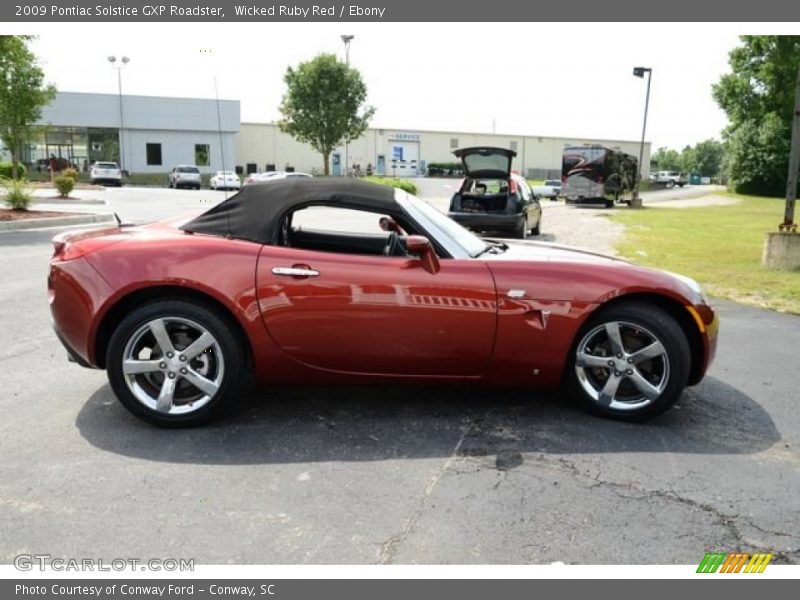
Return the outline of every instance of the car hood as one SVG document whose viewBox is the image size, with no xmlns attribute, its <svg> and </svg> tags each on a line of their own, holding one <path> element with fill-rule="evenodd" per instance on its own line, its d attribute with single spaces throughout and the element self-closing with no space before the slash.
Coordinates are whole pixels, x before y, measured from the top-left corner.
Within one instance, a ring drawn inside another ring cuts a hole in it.
<svg viewBox="0 0 800 600">
<path fill-rule="evenodd" d="M 495 240 L 508 248 L 505 252 L 498 254 L 486 254 L 481 257 L 488 260 L 505 261 L 518 261 L 522 260 L 539 261 L 602 264 L 631 264 L 624 260 L 602 254 L 571 247 L 543 242 L 538 242 Z"/>
</svg>

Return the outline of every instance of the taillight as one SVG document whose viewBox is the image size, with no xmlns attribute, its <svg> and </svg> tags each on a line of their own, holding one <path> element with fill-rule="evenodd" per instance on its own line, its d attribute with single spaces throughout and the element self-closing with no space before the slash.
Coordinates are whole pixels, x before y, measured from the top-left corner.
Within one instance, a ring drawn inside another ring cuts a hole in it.
<svg viewBox="0 0 800 600">
<path fill-rule="evenodd" d="M 512 179 L 510 182 L 510 186 L 509 187 L 510 193 L 514 194 L 517 193 L 518 189 L 518 183 L 517 181 Z"/>
<path fill-rule="evenodd" d="M 569 178 L 565 175 L 564 177 L 563 175 L 561 179 L 562 183 L 562 184 L 566 184 L 568 179 Z"/>
</svg>

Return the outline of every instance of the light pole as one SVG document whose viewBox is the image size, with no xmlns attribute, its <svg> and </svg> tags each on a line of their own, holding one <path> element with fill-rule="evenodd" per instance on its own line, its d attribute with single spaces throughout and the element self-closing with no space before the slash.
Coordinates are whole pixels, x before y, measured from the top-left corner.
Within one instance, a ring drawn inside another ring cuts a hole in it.
<svg viewBox="0 0 800 600">
<path fill-rule="evenodd" d="M 349 56 L 350 42 L 354 39 L 355 35 L 340 35 L 341 39 L 343 42 L 345 47 L 345 51 L 346 65 L 349 70 Z M 347 137 L 345 141 L 345 145 L 344 176 L 347 177 L 348 175 L 349 161 L 349 145 Z"/>
<path fill-rule="evenodd" d="M 634 194 L 635 199 L 639 199 L 640 184 L 642 176 L 642 172 L 643 152 L 649 104 L 650 86 L 651 80 L 652 68 L 642 67 L 634 67 L 633 71 L 633 75 L 642 79 L 647 72 L 647 88 L 641 140 L 639 154 L 639 158 L 637 179 Z"/>
<path fill-rule="evenodd" d="M 124 146 L 123 133 L 124 129 L 123 108 L 121 74 L 122 69 L 127 65 L 130 60 L 127 56 L 122 56 L 118 64 L 117 57 L 112 55 L 108 57 L 108 60 L 117 71 L 118 77 L 119 116 L 120 127 L 119 134 L 120 167 L 120 171 L 124 173 Z"/>
</svg>

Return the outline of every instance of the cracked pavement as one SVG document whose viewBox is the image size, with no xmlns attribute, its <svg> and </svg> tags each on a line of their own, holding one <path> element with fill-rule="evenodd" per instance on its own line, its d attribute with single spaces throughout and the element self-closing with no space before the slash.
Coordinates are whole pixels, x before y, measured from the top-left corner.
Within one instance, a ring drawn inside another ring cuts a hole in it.
<svg viewBox="0 0 800 600">
<path fill-rule="evenodd" d="M 131 416 L 114 400 L 102 372 L 85 370 L 67 362 L 50 328 L 45 282 L 50 240 L 55 231 L 0 234 L 0 317 L 6 343 L 0 355 L 0 400 L 5 418 L 0 423 L 0 563 L 10 563 L 19 552 L 71 557 L 183 557 L 201 564 L 377 563 L 390 564 L 486 563 L 697 564 L 707 550 L 775 552 L 774 563 L 800 563 L 800 418 L 795 348 L 800 337 L 800 318 L 716 302 L 723 323 L 718 356 L 706 381 L 686 393 L 673 410 L 645 424 L 618 423 L 586 415 L 556 394 L 455 387 L 396 387 L 271 389 L 256 392 L 228 420 L 200 429 L 176 431 L 155 430 Z"/>
</svg>

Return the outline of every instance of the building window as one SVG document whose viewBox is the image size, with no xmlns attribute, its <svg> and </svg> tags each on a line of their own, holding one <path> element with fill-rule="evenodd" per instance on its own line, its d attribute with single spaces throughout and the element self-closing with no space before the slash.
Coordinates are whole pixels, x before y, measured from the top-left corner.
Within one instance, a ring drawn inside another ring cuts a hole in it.
<svg viewBox="0 0 800 600">
<path fill-rule="evenodd" d="M 146 143 L 146 164 L 150 166 L 158 166 L 162 165 L 162 158 L 161 143 Z"/>
<path fill-rule="evenodd" d="M 458 148 L 459 143 L 457 138 L 451 138 L 450 141 L 450 147 L 451 149 L 455 149 Z"/>
<path fill-rule="evenodd" d="M 517 151 L 517 141 L 510 141 L 510 150 L 515 151 Z"/>
<path fill-rule="evenodd" d="M 207 144 L 195 144 L 195 165 L 200 166 L 210 166 L 210 146 Z"/>
</svg>

